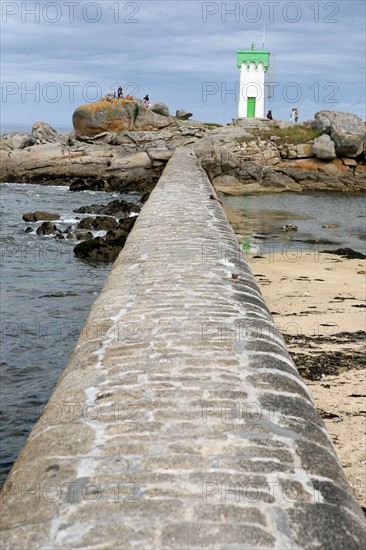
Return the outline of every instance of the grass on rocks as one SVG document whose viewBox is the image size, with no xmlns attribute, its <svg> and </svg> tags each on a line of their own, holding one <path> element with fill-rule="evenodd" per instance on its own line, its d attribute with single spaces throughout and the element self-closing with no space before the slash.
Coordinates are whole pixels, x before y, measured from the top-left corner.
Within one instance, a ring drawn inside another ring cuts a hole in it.
<svg viewBox="0 0 366 550">
<path fill-rule="evenodd" d="M 204 123 L 205 127 L 210 128 L 216 128 L 223 127 L 223 125 L 218 123 Z"/>
<path fill-rule="evenodd" d="M 236 137 L 235 141 L 240 144 L 249 142 L 257 138 L 265 140 L 275 141 L 278 145 L 283 144 L 296 145 L 311 142 L 316 138 L 323 134 L 321 131 L 312 128 L 306 124 L 301 125 L 296 125 L 285 128 L 280 128 L 272 125 L 266 128 L 251 129 L 249 130 L 253 137 Z"/>
</svg>

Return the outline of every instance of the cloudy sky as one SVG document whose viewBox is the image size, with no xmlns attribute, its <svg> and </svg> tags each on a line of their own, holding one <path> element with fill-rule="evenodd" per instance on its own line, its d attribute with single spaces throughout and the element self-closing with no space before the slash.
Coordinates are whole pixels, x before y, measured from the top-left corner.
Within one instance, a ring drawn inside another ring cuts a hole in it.
<svg viewBox="0 0 366 550">
<path fill-rule="evenodd" d="M 249 49 L 253 41 L 262 50 L 263 30 L 265 26 L 265 48 L 271 52 L 271 79 L 276 84 L 273 98 L 266 108 L 272 108 L 275 118 L 287 119 L 292 106 L 298 106 L 301 121 L 312 117 L 320 109 L 350 111 L 365 119 L 365 2 L 361 0 L 316 1 L 312 0 L 284 1 L 269 0 L 234 2 L 186 0 L 137 0 L 131 1 L 47 0 L 35 1 L 1 0 L 1 49 L 2 81 L 1 110 L 3 123 L 32 123 L 38 119 L 57 125 L 71 125 L 72 114 L 77 106 L 94 101 L 103 94 L 117 89 L 119 83 L 129 92 L 141 97 L 148 93 L 152 102 L 161 101 L 167 104 L 173 114 L 179 107 L 193 112 L 196 120 L 226 123 L 237 115 L 237 97 L 239 74 L 236 64 L 236 50 Z"/>
</svg>

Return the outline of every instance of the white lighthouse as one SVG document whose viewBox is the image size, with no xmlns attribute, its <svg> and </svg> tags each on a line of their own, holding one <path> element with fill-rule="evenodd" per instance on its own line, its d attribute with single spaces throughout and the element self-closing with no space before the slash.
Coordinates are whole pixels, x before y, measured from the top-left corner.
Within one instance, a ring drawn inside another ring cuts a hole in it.
<svg viewBox="0 0 366 550">
<path fill-rule="evenodd" d="M 254 42 L 250 50 L 243 50 L 237 51 L 237 65 L 240 70 L 240 89 L 238 113 L 238 118 L 264 118 L 265 114 L 265 78 L 269 65 L 269 61 L 270 51 L 257 50 Z"/>
</svg>

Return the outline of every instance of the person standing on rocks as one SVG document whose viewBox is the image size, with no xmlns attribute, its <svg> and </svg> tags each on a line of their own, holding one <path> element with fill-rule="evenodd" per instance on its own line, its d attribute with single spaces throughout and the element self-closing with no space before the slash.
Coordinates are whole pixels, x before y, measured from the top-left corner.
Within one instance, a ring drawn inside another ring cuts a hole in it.
<svg viewBox="0 0 366 550">
<path fill-rule="evenodd" d="M 294 122 L 296 126 L 298 122 L 298 109 L 296 108 L 294 108 Z"/>
<path fill-rule="evenodd" d="M 121 86 L 119 86 L 117 94 L 118 94 L 118 99 L 121 98 L 123 98 L 123 90 Z"/>
<path fill-rule="evenodd" d="M 295 119 L 295 108 L 292 108 L 291 111 L 290 118 L 290 122 L 293 123 L 294 123 Z"/>
</svg>

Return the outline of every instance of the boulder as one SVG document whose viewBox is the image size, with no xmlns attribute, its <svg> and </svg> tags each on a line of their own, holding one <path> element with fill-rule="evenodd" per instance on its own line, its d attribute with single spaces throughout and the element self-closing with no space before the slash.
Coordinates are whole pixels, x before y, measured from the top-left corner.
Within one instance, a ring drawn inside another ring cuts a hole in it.
<svg viewBox="0 0 366 550">
<path fill-rule="evenodd" d="M 362 119 L 353 114 L 333 111 L 324 110 L 316 113 L 315 118 L 317 129 L 329 135 L 334 143 L 337 156 L 354 158 L 361 154 L 364 150 L 365 134 L 366 136 L 365 126 Z"/>
<path fill-rule="evenodd" d="M 55 213 L 50 213 L 42 211 L 38 211 L 34 212 L 31 212 L 23 214 L 22 219 L 26 222 L 35 222 L 43 220 L 48 221 L 56 220 L 60 219 L 60 215 Z"/>
<path fill-rule="evenodd" d="M 48 221 L 42 223 L 40 227 L 38 227 L 36 233 L 39 235 L 49 235 L 57 233 L 61 233 L 60 231 L 55 225 Z"/>
<path fill-rule="evenodd" d="M 128 218 L 120 221 L 116 229 L 108 231 L 105 237 L 107 243 L 112 246 L 117 246 L 121 247 L 124 245 L 127 238 L 131 230 L 135 223 L 137 218 L 133 217 L 134 218 Z"/>
<path fill-rule="evenodd" d="M 49 142 L 60 141 L 56 130 L 46 123 L 44 122 L 38 121 L 33 124 L 32 130 L 32 134 L 34 137 L 42 142 Z"/>
<path fill-rule="evenodd" d="M 173 151 L 172 151 L 167 148 L 155 148 L 153 149 L 149 149 L 148 148 L 147 153 L 149 157 L 152 161 L 165 162 L 166 162 L 170 159 L 173 154 Z"/>
<path fill-rule="evenodd" d="M 93 235 L 92 232 L 84 230 L 81 230 L 77 229 L 75 233 L 75 238 L 82 241 L 89 240 L 93 239 Z"/>
<path fill-rule="evenodd" d="M 117 226 L 117 222 L 115 218 L 111 217 L 101 216 L 94 217 L 96 218 L 91 217 L 87 217 L 81 220 L 78 225 L 78 229 L 99 231 L 103 230 L 107 231 L 113 229 Z"/>
<path fill-rule="evenodd" d="M 99 204 L 95 204 L 81 207 L 73 211 L 79 213 L 99 214 L 103 214 L 121 219 L 129 217 L 132 212 L 139 213 L 141 209 L 137 204 L 122 200 L 116 200 L 112 201 L 106 205 Z"/>
<path fill-rule="evenodd" d="M 120 99 L 112 101 L 101 101 L 78 107 L 73 114 L 73 125 L 77 136 L 93 137 L 104 132 L 123 132 L 127 130 L 154 130 L 166 127 L 174 123 L 174 118 L 169 116 L 163 115 L 146 108 L 140 100 L 130 100 Z"/>
<path fill-rule="evenodd" d="M 176 111 L 176 118 L 180 120 L 188 120 L 191 116 L 192 118 L 193 114 L 184 110 L 180 109 Z"/>
<path fill-rule="evenodd" d="M 315 139 L 312 147 L 312 151 L 315 156 L 320 159 L 333 159 L 337 157 L 335 150 L 335 145 L 328 134 L 323 134 L 323 135 Z"/>
<path fill-rule="evenodd" d="M 168 109 L 167 105 L 161 102 L 157 102 L 151 107 L 151 111 L 157 114 L 168 117 L 170 116 L 169 107 Z"/>
<path fill-rule="evenodd" d="M 115 247 L 111 246 L 106 243 L 104 238 L 99 237 L 83 241 L 75 246 L 74 251 L 75 256 L 79 258 L 88 260 L 97 261 L 109 262 L 114 261 L 117 257 L 122 247 Z"/>
<path fill-rule="evenodd" d="M 99 237 L 79 243 L 74 249 L 74 253 L 77 257 L 88 260 L 109 262 L 115 260 L 123 247 L 128 236 L 137 218 L 129 218 L 121 221 L 116 229 L 109 231 L 105 237 Z"/>
<path fill-rule="evenodd" d="M 35 137 L 30 134 L 23 132 L 12 132 L 1 137 L 0 142 L 0 149 L 7 151 L 15 149 L 23 149 L 35 145 L 37 141 Z"/>
</svg>

